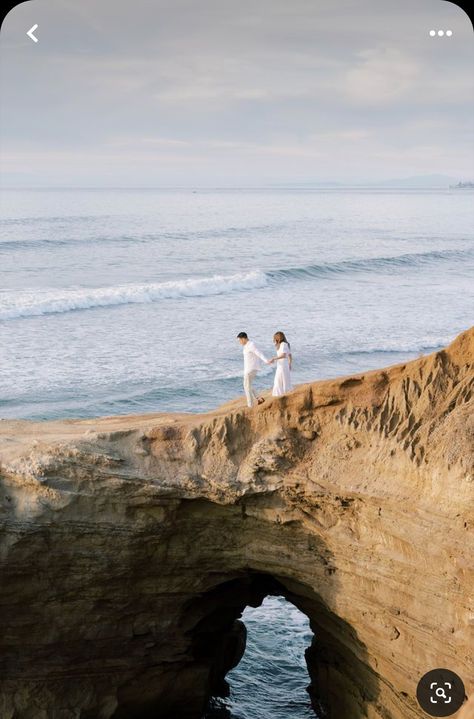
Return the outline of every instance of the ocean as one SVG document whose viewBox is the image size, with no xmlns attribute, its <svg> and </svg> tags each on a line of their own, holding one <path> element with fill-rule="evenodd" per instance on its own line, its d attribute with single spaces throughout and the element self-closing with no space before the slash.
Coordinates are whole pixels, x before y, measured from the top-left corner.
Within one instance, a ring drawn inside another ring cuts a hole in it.
<svg viewBox="0 0 474 719">
<path fill-rule="evenodd" d="M 133 413 L 206 411 L 242 394 L 242 354 L 235 335 L 245 330 L 264 353 L 271 354 L 273 332 L 284 330 L 292 346 L 294 383 L 360 372 L 404 361 L 444 346 L 472 323 L 474 257 L 472 192 L 461 190 L 301 189 L 270 188 L 262 189 L 4 190 L 0 231 L 0 418 L 47 419 Z M 280 598 L 270 598 L 258 609 L 248 609 L 244 617 L 249 629 L 248 649 L 242 661 L 230 675 L 231 695 L 212 715 L 240 719 L 306 719 L 312 716 L 305 688 L 308 682 L 302 654 L 311 637 L 306 618 Z M 267 367 L 256 380 L 259 391 L 271 388 L 273 370 Z"/>
<path fill-rule="evenodd" d="M 246 608 L 242 618 L 247 628 L 247 641 L 246 650 L 238 666 L 226 676 L 230 687 L 230 696 L 224 700 L 216 699 L 211 702 L 204 719 L 316 719 L 306 688 L 309 682 L 304 656 L 305 649 L 310 645 L 313 634 L 310 629 L 308 619 L 295 607 L 281 597 L 267 597 L 260 608 Z"/>
</svg>

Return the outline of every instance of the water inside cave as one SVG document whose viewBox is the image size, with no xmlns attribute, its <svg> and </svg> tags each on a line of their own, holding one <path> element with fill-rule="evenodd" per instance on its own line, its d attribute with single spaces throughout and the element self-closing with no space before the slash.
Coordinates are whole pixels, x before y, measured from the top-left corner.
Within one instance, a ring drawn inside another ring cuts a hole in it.
<svg viewBox="0 0 474 719">
<path fill-rule="evenodd" d="M 310 682 L 306 666 L 304 654 L 313 637 L 308 618 L 292 604 L 279 596 L 268 596 L 258 608 L 246 607 L 242 619 L 247 628 L 247 643 L 245 652 L 239 664 L 226 677 L 230 687 L 230 695 L 225 699 L 212 699 L 203 719 L 282 719 L 316 719 L 306 689 Z"/>
</svg>

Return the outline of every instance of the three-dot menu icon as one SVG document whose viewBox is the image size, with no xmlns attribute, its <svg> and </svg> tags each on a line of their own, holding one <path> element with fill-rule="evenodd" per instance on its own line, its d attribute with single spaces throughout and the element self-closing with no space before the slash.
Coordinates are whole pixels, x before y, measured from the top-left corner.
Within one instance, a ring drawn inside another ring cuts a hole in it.
<svg viewBox="0 0 474 719">
<path fill-rule="evenodd" d="M 430 30 L 429 33 L 430 36 L 433 37 L 437 36 L 442 37 L 444 36 L 451 37 L 453 34 L 452 30 L 445 30 L 447 31 L 441 30 L 437 30 L 439 31 L 434 30 Z"/>
</svg>

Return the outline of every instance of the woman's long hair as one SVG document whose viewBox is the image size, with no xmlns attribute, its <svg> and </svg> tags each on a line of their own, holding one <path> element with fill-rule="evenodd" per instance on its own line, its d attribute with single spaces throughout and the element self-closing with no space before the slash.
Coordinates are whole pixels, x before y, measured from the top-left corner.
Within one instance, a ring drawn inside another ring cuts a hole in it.
<svg viewBox="0 0 474 719">
<path fill-rule="evenodd" d="M 284 333 L 280 331 L 279 331 L 274 334 L 273 339 L 274 341 L 277 345 L 277 349 L 279 349 L 281 343 L 283 342 L 287 343 L 289 348 L 290 348 L 290 344 L 287 339 Z"/>
</svg>

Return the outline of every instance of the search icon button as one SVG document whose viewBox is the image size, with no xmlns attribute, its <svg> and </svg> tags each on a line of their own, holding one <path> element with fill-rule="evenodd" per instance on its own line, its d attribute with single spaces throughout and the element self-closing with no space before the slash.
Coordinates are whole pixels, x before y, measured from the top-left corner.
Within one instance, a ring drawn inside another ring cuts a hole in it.
<svg viewBox="0 0 474 719">
<path fill-rule="evenodd" d="M 435 696 L 437 697 L 441 697 L 445 699 L 447 703 L 451 702 L 451 697 L 447 698 L 446 694 L 443 687 L 442 687 L 437 686 L 435 690 Z M 431 698 L 431 702 L 433 703 L 437 703 L 436 698 L 435 700 L 432 696 Z M 432 687 L 436 685 L 436 683 L 432 683 Z"/>
<path fill-rule="evenodd" d="M 438 668 L 427 672 L 419 681 L 417 687 L 417 699 L 420 706 L 428 715 L 435 717 L 445 717 L 450 716 L 456 712 L 462 705 L 465 699 L 465 690 L 464 685 L 460 677 L 449 669 Z"/>
</svg>

